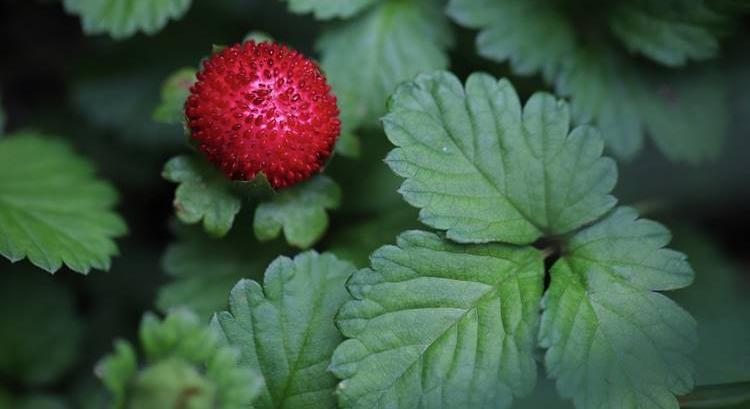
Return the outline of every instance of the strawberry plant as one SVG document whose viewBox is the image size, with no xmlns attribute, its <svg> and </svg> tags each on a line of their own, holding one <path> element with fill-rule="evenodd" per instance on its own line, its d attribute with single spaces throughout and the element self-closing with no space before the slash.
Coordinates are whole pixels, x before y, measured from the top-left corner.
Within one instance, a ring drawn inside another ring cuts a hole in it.
<svg viewBox="0 0 750 409">
<path fill-rule="evenodd" d="M 587 409 L 746 408 L 750 403 L 750 263 L 746 249 L 750 99 L 749 4 L 732 0 L 554 0 L 287 0 L 202 2 L 186 0 L 40 0 L 0 5 L 7 47 L 0 87 L 0 408 L 169 409 L 445 409 L 566 408 Z"/>
</svg>

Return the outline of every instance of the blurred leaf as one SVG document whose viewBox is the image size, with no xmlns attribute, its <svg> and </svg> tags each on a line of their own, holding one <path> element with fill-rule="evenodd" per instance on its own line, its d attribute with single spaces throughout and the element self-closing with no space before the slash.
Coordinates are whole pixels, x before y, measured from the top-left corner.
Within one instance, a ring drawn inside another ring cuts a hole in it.
<svg viewBox="0 0 750 409">
<path fill-rule="evenodd" d="M 118 341 L 115 346 L 115 352 L 101 361 L 95 370 L 113 395 L 114 401 L 112 407 L 116 409 L 134 408 L 143 409 L 158 409 L 184 407 L 195 409 L 243 409 L 248 407 L 258 393 L 261 385 L 261 378 L 248 368 L 238 365 L 238 357 L 234 350 L 222 346 L 215 335 L 202 325 L 198 317 L 187 310 L 174 310 L 163 320 L 159 320 L 155 315 L 146 313 L 141 322 L 139 337 L 146 360 L 144 367 L 139 368 L 133 346 L 124 341 Z"/>
<path fill-rule="evenodd" d="M 0 266 L 0 325 L 3 329 L 0 338 L 0 378 L 7 381 L 14 381 L 31 386 L 52 383 L 60 380 L 76 361 L 81 351 L 83 324 L 75 312 L 75 301 L 72 295 L 61 285 L 48 276 L 29 273 L 24 266 L 11 266 L 3 262 Z"/>
<path fill-rule="evenodd" d="M 514 398 L 530 393 L 536 381 L 536 364 L 533 357 L 543 285 L 544 267 L 540 252 L 532 248 L 496 244 L 458 245 L 427 232 L 409 231 L 398 237 L 396 246 L 383 246 L 373 254 L 371 268 L 357 271 L 346 284 L 354 299 L 343 305 L 336 318 L 338 327 L 348 339 L 337 347 L 329 369 L 342 380 L 337 389 L 340 407 L 357 409 L 414 408 L 431 409 L 446 408 L 500 409 L 509 407 Z"/>
<path fill-rule="evenodd" d="M 565 56 L 575 48 L 575 31 L 558 8 L 551 6 L 547 0 L 508 0 L 504 1 L 486 0 L 451 0 L 446 11 L 456 22 L 469 28 L 481 30 L 476 41 L 479 55 L 497 61 L 509 61 L 514 72 L 524 76 L 542 72 L 547 76 L 554 73 Z"/>
<path fill-rule="evenodd" d="M 154 110 L 153 117 L 156 121 L 168 124 L 180 124 L 184 122 L 184 108 L 185 102 L 190 92 L 190 88 L 196 79 L 196 74 L 197 70 L 193 68 L 181 68 L 166 79 L 161 90 L 161 104 Z"/>
<path fill-rule="evenodd" d="M 2 94 L 0 94 L 0 136 L 4 135 L 5 130 L 6 120 L 6 115 L 4 109 L 3 111 L 2 102 Z"/>
<path fill-rule="evenodd" d="M 182 222 L 190 224 L 197 223 L 202 220 L 205 230 L 210 234 L 217 237 L 224 236 L 230 229 L 241 206 L 241 200 L 232 192 L 230 181 L 218 170 L 204 160 L 189 155 L 180 155 L 166 162 L 162 176 L 166 179 L 179 184 L 175 192 L 174 206 L 177 215 Z"/>
<path fill-rule="evenodd" d="M 266 42 L 270 42 L 274 41 L 273 37 L 269 34 L 265 32 L 257 31 L 250 31 L 243 39 L 243 43 L 251 40 L 257 43 Z"/>
<path fill-rule="evenodd" d="M 389 102 L 389 113 L 383 120 L 387 136 L 397 147 L 385 159 L 393 171 L 406 179 L 399 191 L 410 204 L 420 209 L 420 221 L 432 227 L 445 230 L 449 239 L 461 242 L 480 242 L 499 241 L 516 244 L 529 244 L 541 237 L 563 235 L 597 219 L 613 207 L 616 201 L 609 193 L 616 183 L 617 173 L 614 161 L 602 156 L 603 142 L 594 128 L 581 127 L 570 130 L 568 105 L 548 94 L 535 93 L 523 108 L 512 85 L 505 79 L 499 81 L 486 74 L 471 74 L 463 86 L 453 74 L 446 72 L 419 75 L 415 81 L 401 85 Z"/>
<path fill-rule="evenodd" d="M 108 33 L 113 39 L 123 39 L 131 36 L 138 32 L 142 32 L 152 35 L 161 30 L 170 19 L 180 19 L 190 7 L 193 0 L 64 0 L 64 7 L 68 13 L 79 15 L 84 32 L 91 35 Z"/>
<path fill-rule="evenodd" d="M 22 132 L 3 138 L 0 142 L 0 254 L 14 262 L 26 258 L 39 267 L 53 273 L 64 264 L 74 271 L 86 274 L 92 269 L 108 270 L 113 256 L 117 254 L 118 250 L 113 238 L 122 235 L 126 232 L 125 222 L 111 210 L 117 200 L 117 193 L 111 185 L 94 177 L 94 169 L 89 163 L 75 154 L 68 145 L 58 140 L 45 138 L 33 132 Z"/>
<path fill-rule="evenodd" d="M 716 56 L 719 48 L 718 40 L 711 27 L 725 23 L 724 18 L 710 8 L 710 3 L 703 0 L 632 0 L 627 2 L 617 3 L 611 11 L 610 22 L 612 31 L 629 50 L 640 53 L 662 64 L 669 66 L 682 66 L 690 60 L 704 60 Z"/>
<path fill-rule="evenodd" d="M 173 280 L 160 287 L 157 302 L 158 309 L 165 312 L 179 306 L 185 306 L 196 312 L 201 318 L 208 319 L 211 314 L 226 308 L 228 293 L 239 280 L 245 278 L 260 278 L 265 268 L 283 249 L 278 243 L 260 244 L 251 239 L 250 230 L 236 229 L 222 239 L 211 239 L 198 229 L 182 227 L 177 229 L 178 240 L 168 246 L 162 260 L 163 268 Z"/>
<path fill-rule="evenodd" d="M 309 13 L 312 12 L 316 19 L 323 20 L 336 17 L 343 18 L 348 18 L 380 0 L 287 0 L 289 11 L 299 14 Z"/>
<path fill-rule="evenodd" d="M 747 275 L 747 271 L 723 254 L 712 238 L 689 229 L 684 229 L 675 233 L 677 247 L 688 255 L 696 272 L 694 285 L 675 293 L 674 298 L 688 310 L 698 321 L 698 331 L 701 341 L 695 354 L 696 366 L 696 382 L 700 385 L 717 385 L 750 380 L 750 327 L 747 322 L 750 315 L 750 300 L 747 295 L 750 291 L 750 280 Z"/>
<path fill-rule="evenodd" d="M 384 0 L 355 19 L 337 24 L 326 31 L 319 40 L 316 48 L 321 52 L 321 66 L 338 99 L 338 106 L 341 111 L 342 127 L 346 130 L 353 130 L 361 125 L 374 126 L 378 118 L 384 113 L 386 100 L 400 82 L 412 79 L 419 72 L 447 67 L 449 61 L 445 51 L 452 43 L 452 31 L 442 12 L 439 1 L 431 0 L 408 2 L 396 0 Z"/>
<path fill-rule="evenodd" d="M 579 123 L 594 121 L 601 130 L 607 142 L 607 146 L 619 157 L 627 159 L 633 158 L 642 148 L 644 133 L 648 133 L 666 156 L 676 162 L 686 162 L 694 164 L 719 157 L 729 121 L 725 79 L 715 67 L 705 65 L 677 71 L 636 65 L 621 56 L 606 50 L 600 49 L 596 51 L 581 51 L 571 54 L 557 80 L 557 91 L 562 95 L 571 97 L 574 116 Z"/>
<path fill-rule="evenodd" d="M 620 158 L 631 159 L 642 149 L 644 134 L 650 134 L 663 153 L 673 161 L 693 163 L 716 159 L 727 131 L 728 113 L 725 98 L 726 79 L 711 66 L 698 66 L 685 70 L 672 70 L 628 56 L 625 48 L 639 52 L 667 65 L 682 65 L 689 59 L 704 59 L 714 56 L 718 48 L 717 38 L 722 27 L 732 25 L 736 13 L 717 13 L 705 0 L 639 0 L 617 3 L 613 8 L 608 2 L 584 7 L 576 2 L 557 2 L 514 0 L 498 2 L 487 0 L 451 0 L 447 11 L 459 24 L 481 30 L 476 41 L 481 55 L 498 62 L 509 61 L 514 72 L 523 75 L 542 73 L 545 80 L 554 85 L 559 95 L 571 98 L 576 123 L 594 122 L 601 129 L 609 148 Z M 618 37 L 626 43 L 624 48 L 612 40 Z"/>
<path fill-rule="evenodd" d="M 694 391 L 688 395 L 680 398 L 681 407 L 686 408 L 719 408 L 730 409 L 735 408 L 736 404 L 745 404 L 735 409 L 745 409 L 750 406 L 750 382 L 742 382 L 740 383 L 722 384 L 716 385 L 700 386 L 696 387 Z"/>
<path fill-rule="evenodd" d="M 312 178 L 297 185 L 280 191 L 268 201 L 261 202 L 255 210 L 254 229 L 256 237 L 261 241 L 267 241 L 278 237 L 283 228 L 284 235 L 288 243 L 294 246 L 305 249 L 310 247 L 318 241 L 325 233 L 329 224 L 327 210 L 334 209 L 339 206 L 341 198 L 341 190 L 335 182 L 325 175 L 317 175 Z"/>
<path fill-rule="evenodd" d="M 184 135 L 182 129 L 153 120 L 153 110 L 160 104 L 158 92 L 162 75 L 146 70 L 135 70 L 137 71 L 116 72 L 105 75 L 80 79 L 72 85 L 72 94 L 73 102 L 92 124 L 113 134 L 123 143 L 151 149 L 158 148 L 162 149 L 180 147 L 184 142 Z"/>
<path fill-rule="evenodd" d="M 694 274 L 684 254 L 665 248 L 671 238 L 668 230 L 656 222 L 638 218 L 634 209 L 619 207 L 599 222 L 581 230 L 565 241 L 563 256 L 550 268 L 551 283 L 542 302 L 543 312 L 539 338 L 540 346 L 547 349 L 545 356 L 546 371 L 557 380 L 558 391 L 564 398 L 573 398 L 578 409 L 641 408 L 649 407 L 678 408 L 676 396 L 690 392 L 694 384 L 694 369 L 690 356 L 698 342 L 694 319 L 672 300 L 657 292 L 681 288 L 690 284 Z"/>
<path fill-rule="evenodd" d="M 350 223 L 342 230 L 333 234 L 332 240 L 328 251 L 340 258 L 352 262 L 359 267 L 368 266 L 371 253 L 381 246 L 392 242 L 401 232 L 418 227 L 416 211 L 408 207 L 391 209 L 375 215 L 359 223 Z"/>
<path fill-rule="evenodd" d="M 342 129 L 342 131 L 337 141 L 335 148 L 336 153 L 346 157 L 355 158 L 359 157 L 361 149 L 361 144 L 358 136 L 351 131 Z"/>
<path fill-rule="evenodd" d="M 292 259 L 280 256 L 266 270 L 263 287 L 257 281 L 241 280 L 231 292 L 229 311 L 216 314 L 211 325 L 231 345 L 241 350 L 241 363 L 262 373 L 265 381 L 259 398 L 252 407 L 258 409 L 288 408 L 329 409 L 336 406 L 334 392 L 336 379 L 327 369 L 331 354 L 342 338 L 334 324 L 334 316 L 343 302 L 351 298 L 346 290 L 345 283 L 355 269 L 351 264 L 337 260 L 333 255 L 305 252 Z"/>
</svg>

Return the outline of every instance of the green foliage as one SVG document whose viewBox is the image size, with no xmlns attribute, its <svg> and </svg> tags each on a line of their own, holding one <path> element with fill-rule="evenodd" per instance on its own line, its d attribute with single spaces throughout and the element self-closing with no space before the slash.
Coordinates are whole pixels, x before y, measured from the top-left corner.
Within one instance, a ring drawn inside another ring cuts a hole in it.
<svg viewBox="0 0 750 409">
<path fill-rule="evenodd" d="M 344 133 L 350 132 L 362 125 L 373 126 L 378 118 L 384 113 L 386 100 L 397 84 L 410 79 L 419 72 L 447 67 L 449 61 L 444 50 L 452 44 L 452 33 L 438 1 L 432 0 L 409 2 L 397 0 L 385 0 L 353 19 L 339 23 L 326 30 L 317 42 L 317 48 L 321 54 L 321 65 L 338 99 Z"/>
<path fill-rule="evenodd" d="M 241 206 L 241 200 L 232 193 L 230 183 L 222 173 L 205 161 L 196 158 L 192 156 L 182 155 L 171 159 L 166 164 L 162 175 L 165 179 L 179 184 L 175 193 L 174 205 L 177 216 L 182 222 L 190 224 L 197 223 L 202 220 L 205 230 L 213 236 L 220 237 L 225 235 L 232 226 L 235 217 Z"/>
<path fill-rule="evenodd" d="M 601 157 L 603 143 L 594 128 L 577 128 L 569 132 L 569 115 L 567 105 L 546 94 L 533 95 L 522 111 L 518 97 L 508 80 L 497 81 L 488 75 L 472 74 L 467 81 L 465 90 L 455 76 L 445 71 L 418 76 L 415 81 L 400 86 L 389 103 L 389 113 L 384 120 L 385 131 L 397 148 L 388 155 L 387 162 L 396 173 L 407 179 L 399 190 L 409 203 L 421 209 L 420 219 L 432 227 L 447 230 L 448 238 L 461 242 L 502 241 L 517 244 L 529 244 L 543 235 L 553 236 L 562 235 L 598 218 L 615 205 L 615 199 L 608 194 L 616 183 L 616 167 L 611 159 Z"/>
<path fill-rule="evenodd" d="M 83 159 L 74 154 L 68 145 L 57 139 L 47 138 L 33 132 L 22 132 L 4 137 L 0 143 L 0 254 L 14 262 L 26 258 L 35 265 L 51 273 L 55 272 L 64 264 L 76 272 L 87 274 L 92 268 L 106 270 L 110 267 L 111 257 L 117 254 L 118 250 L 113 238 L 126 233 L 124 221 L 111 210 L 117 200 L 117 194 L 111 185 L 95 178 L 93 167 Z"/>
<path fill-rule="evenodd" d="M 419 218 L 427 224 L 446 231 L 447 239 L 462 242 L 503 242 L 513 244 L 549 243 L 543 254 L 530 247 L 514 247 L 499 243 L 459 245 L 430 233 L 411 232 L 401 235 L 396 246 L 385 246 L 371 256 L 371 268 L 357 272 L 347 285 L 355 300 L 344 305 L 336 320 L 347 339 L 337 350 L 330 368 L 342 379 L 338 391 L 342 408 L 398 407 L 403 408 L 504 407 L 533 388 L 536 379 L 535 346 L 546 348 L 545 367 L 564 397 L 573 399 L 579 409 L 604 409 L 612 406 L 677 408 L 676 396 L 692 390 L 694 373 L 690 355 L 698 342 L 693 317 L 659 292 L 688 286 L 693 273 L 683 254 L 664 248 L 671 237 L 666 229 L 657 223 L 639 219 L 631 208 L 613 208 L 616 199 L 609 195 L 617 179 L 615 163 L 601 156 L 603 141 L 593 128 L 580 127 L 569 132 L 568 104 L 544 94 L 534 94 L 523 107 L 509 82 L 481 74 L 470 75 L 464 88 L 453 74 L 438 72 L 419 76 L 412 82 L 400 86 L 390 101 L 384 124 L 388 137 L 397 147 L 387 157 L 392 170 L 407 179 L 400 190 L 408 202 L 421 209 Z M 545 274 L 544 257 L 556 257 L 549 272 L 552 281 L 542 301 L 543 311 L 540 331 L 538 310 Z"/>
<path fill-rule="evenodd" d="M 241 280 L 231 292 L 229 311 L 217 314 L 212 323 L 215 330 L 223 336 L 227 343 L 241 349 L 241 362 L 262 374 L 265 381 L 260 396 L 253 407 L 259 409 L 284 408 L 330 409 L 335 406 L 334 390 L 337 380 L 326 370 L 331 354 L 341 338 L 333 323 L 334 315 L 343 302 L 350 299 L 343 284 L 355 269 L 352 265 L 338 260 L 332 255 L 307 252 L 292 259 L 280 257 L 269 266 L 265 274 L 263 288 L 259 283 L 249 280 Z"/>
<path fill-rule="evenodd" d="M 129 343 L 122 341 L 116 343 L 114 353 L 101 361 L 97 368 L 97 373 L 113 395 L 113 408 L 150 409 L 176 408 L 181 407 L 195 409 L 215 409 L 246 408 L 257 395 L 261 385 L 259 377 L 249 369 L 238 365 L 235 351 L 220 345 L 218 338 L 210 331 L 202 326 L 198 317 L 186 310 L 175 310 L 162 321 L 152 314 L 146 314 L 141 323 L 139 336 L 146 361 L 145 367 L 139 369 L 135 352 Z"/>
<path fill-rule="evenodd" d="M 180 124 L 184 122 L 184 105 L 190 91 L 190 88 L 197 78 L 195 77 L 197 70 L 193 68 L 182 68 L 169 76 L 162 85 L 161 96 L 162 100 L 160 105 L 156 108 L 153 114 L 154 120 L 160 122 L 168 124 Z"/>
<path fill-rule="evenodd" d="M 545 360 L 547 372 L 557 380 L 558 390 L 564 398 L 573 398 L 578 409 L 621 407 L 649 407 L 678 408 L 676 396 L 689 392 L 693 386 L 693 365 L 690 355 L 697 345 L 696 324 L 692 317 L 667 297 L 656 292 L 680 288 L 691 284 L 693 273 L 683 254 L 663 248 L 671 238 L 668 231 L 657 223 L 637 218 L 636 212 L 629 208 L 618 208 L 602 220 L 578 232 L 566 241 L 563 256 L 551 269 L 552 281 L 543 301 L 544 310 L 540 332 L 540 345 L 547 349 Z"/>
<path fill-rule="evenodd" d="M 0 273 L 0 325 L 3 329 L 0 338 L 0 379 L 11 381 L 29 386 L 48 384 L 59 380 L 78 358 L 83 334 L 83 324 L 75 312 L 74 298 L 60 283 L 53 283 L 51 277 L 35 274 L 30 274 L 26 271 L 11 271 L 7 266 Z M 26 270 L 17 267 L 11 270 Z"/>
<path fill-rule="evenodd" d="M 288 189 L 274 192 L 262 174 L 251 181 L 230 181 L 217 169 L 204 160 L 189 155 L 180 155 L 167 162 L 163 174 L 164 178 L 180 185 L 176 188 L 174 205 L 177 216 L 182 222 L 190 224 L 202 221 L 206 232 L 215 237 L 222 237 L 231 229 L 236 215 L 240 210 L 244 199 L 251 201 L 263 196 L 255 211 L 254 228 L 256 237 L 263 242 L 278 237 L 282 230 L 289 244 L 302 248 L 311 247 L 323 234 L 329 225 L 326 210 L 336 208 L 340 201 L 340 188 L 328 177 L 319 175 Z"/>
<path fill-rule="evenodd" d="M 644 133 L 649 133 L 667 157 L 675 161 L 694 163 L 717 157 L 728 119 L 722 79 L 709 67 L 695 67 L 688 71 L 659 68 L 659 63 L 671 67 L 684 65 L 688 60 L 705 60 L 717 55 L 719 38 L 735 18 L 729 10 L 719 11 L 721 2 L 711 3 L 703 0 L 633 1 L 603 2 L 599 5 L 584 5 L 578 2 L 560 2 L 552 4 L 542 0 L 526 1 L 451 0 L 447 11 L 459 24 L 481 30 L 476 43 L 480 55 L 498 62 L 509 61 L 513 71 L 521 75 L 529 75 L 541 72 L 546 80 L 554 85 L 558 93 L 571 98 L 574 117 L 577 123 L 595 122 L 604 134 L 609 147 L 618 157 L 631 159 L 641 150 Z M 640 61 L 632 57 L 633 51 L 648 57 L 656 63 Z M 699 119 L 695 115 L 696 111 L 702 112 Z M 695 88 L 684 85 L 698 83 Z"/>
<path fill-rule="evenodd" d="M 347 18 L 352 16 L 367 7 L 375 3 L 380 0 L 287 0 L 289 11 L 296 13 L 313 13 L 316 19 L 329 19 L 334 17 Z"/>
<path fill-rule="evenodd" d="M 344 305 L 337 316 L 337 324 L 344 335 L 350 338 L 337 348 L 331 366 L 332 371 L 342 379 L 337 391 L 342 408 L 503 408 L 509 406 L 513 396 L 521 396 L 530 392 L 536 381 L 536 364 L 533 358 L 544 274 L 543 261 L 537 250 L 494 244 L 464 246 L 452 244 L 432 233 L 413 231 L 400 235 L 396 246 L 384 246 L 372 255 L 372 268 L 358 271 L 347 285 L 355 300 Z"/>
<path fill-rule="evenodd" d="M 288 243 L 299 248 L 308 248 L 320 239 L 327 229 L 329 221 L 326 210 L 335 208 L 339 206 L 341 197 L 341 190 L 334 181 L 324 175 L 318 175 L 295 186 L 281 191 L 268 201 L 259 204 L 255 212 L 254 230 L 257 238 L 262 241 L 267 241 L 278 237 L 283 228 L 284 235 Z"/>
<path fill-rule="evenodd" d="M 235 284 L 243 278 L 260 278 L 265 268 L 282 249 L 277 243 L 261 244 L 252 240 L 248 229 L 235 229 L 222 239 L 213 239 L 194 228 L 177 228 L 177 240 L 168 246 L 162 260 L 163 268 L 172 280 L 160 287 L 156 303 L 159 309 L 164 312 L 179 306 L 188 307 L 206 320 L 215 312 L 227 308 L 227 295 Z"/>
<path fill-rule="evenodd" d="M 68 13 L 78 15 L 81 19 L 83 31 L 89 35 L 108 34 L 115 39 L 124 39 L 140 32 L 152 35 L 161 30 L 170 19 L 178 19 L 184 15 L 190 7 L 193 0 L 64 0 L 64 6 Z"/>
</svg>

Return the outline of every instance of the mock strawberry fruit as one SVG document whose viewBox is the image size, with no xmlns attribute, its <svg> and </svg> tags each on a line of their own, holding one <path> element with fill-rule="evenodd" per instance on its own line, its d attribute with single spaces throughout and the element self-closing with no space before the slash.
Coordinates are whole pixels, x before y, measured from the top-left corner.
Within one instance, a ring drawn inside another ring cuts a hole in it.
<svg viewBox="0 0 750 409">
<path fill-rule="evenodd" d="M 340 131 L 340 122 L 336 99 L 318 66 L 296 51 L 275 43 L 250 41 L 241 45 L 237 44 L 213 55 L 205 61 L 186 103 L 187 123 L 193 139 L 198 142 L 200 150 L 232 180 L 251 180 L 260 172 L 264 173 L 274 188 L 288 187 L 308 178 L 320 170 L 330 156 Z"/>
</svg>

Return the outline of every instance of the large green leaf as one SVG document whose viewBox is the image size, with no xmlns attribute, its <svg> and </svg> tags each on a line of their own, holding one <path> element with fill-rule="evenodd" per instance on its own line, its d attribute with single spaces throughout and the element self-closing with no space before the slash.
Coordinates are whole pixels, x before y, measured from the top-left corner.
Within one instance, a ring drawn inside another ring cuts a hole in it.
<svg viewBox="0 0 750 409">
<path fill-rule="evenodd" d="M 633 408 L 679 408 L 676 396 L 689 392 L 693 386 L 693 366 L 690 356 L 697 344 L 696 325 L 692 317 L 667 297 L 657 292 L 685 287 L 692 281 L 693 273 L 683 254 L 664 248 L 671 238 L 664 226 L 639 218 L 632 208 L 617 208 L 604 219 L 582 230 L 565 242 L 562 257 L 551 269 L 551 284 L 543 300 L 544 310 L 540 333 L 540 345 L 547 349 L 545 360 L 547 372 L 557 380 L 558 390 L 565 398 L 573 398 L 578 409 Z"/>
<path fill-rule="evenodd" d="M 259 204 L 255 212 L 254 228 L 256 237 L 262 241 L 268 241 L 278 237 L 282 230 L 288 243 L 299 248 L 308 248 L 320 239 L 327 229 L 329 221 L 326 211 L 338 207 L 341 199 L 341 191 L 338 185 L 328 177 L 323 175 L 317 175 L 312 178 L 290 188 L 280 191 L 273 197 Z"/>
<path fill-rule="evenodd" d="M 172 280 L 160 287 L 156 304 L 163 313 L 179 306 L 189 307 L 203 319 L 208 319 L 216 312 L 227 308 L 227 295 L 235 284 L 243 278 L 260 278 L 267 264 L 283 250 L 277 243 L 261 244 L 253 239 L 248 225 L 248 229 L 236 229 L 221 239 L 212 239 L 196 228 L 177 228 L 178 240 L 168 246 L 162 260 L 163 268 Z"/>
<path fill-rule="evenodd" d="M 521 396 L 530 392 L 536 382 L 536 364 L 533 357 L 539 313 L 539 302 L 543 288 L 544 266 L 539 252 L 533 249 L 495 244 L 473 245 L 454 245 L 430 232 L 410 231 L 399 236 L 396 246 L 384 246 L 372 255 L 372 268 L 358 271 L 347 285 L 355 300 L 345 304 L 337 316 L 338 326 L 348 339 L 337 348 L 330 368 L 342 380 L 337 391 L 341 408 L 381 408 L 420 409 L 443 408 L 499 409 L 509 406 L 514 396 Z"/>
<path fill-rule="evenodd" d="M 69 146 L 57 139 L 49 139 L 32 132 L 23 132 L 0 139 L 0 254 L 14 262 L 26 258 L 35 265 L 52 273 L 56 271 L 64 264 L 73 270 L 85 274 L 92 268 L 106 270 L 110 267 L 111 257 L 117 254 L 118 250 L 113 238 L 127 232 L 123 220 L 111 210 L 117 200 L 117 194 L 111 185 L 95 178 L 93 166 L 73 153 Z"/>
<path fill-rule="evenodd" d="M 448 58 L 444 51 L 452 42 L 451 30 L 438 1 L 431 0 L 408 2 L 397 0 L 385 0 L 356 18 L 339 24 L 324 32 L 316 46 L 322 55 L 321 65 L 338 98 L 343 129 L 352 130 L 361 124 L 372 126 L 385 110 L 386 99 L 400 82 L 412 79 L 417 73 L 448 67 Z"/>
<path fill-rule="evenodd" d="M 517 94 L 507 80 L 498 81 L 485 74 L 473 74 L 467 80 L 465 89 L 454 75 L 446 72 L 419 75 L 415 81 L 400 86 L 389 104 L 389 113 L 384 119 L 385 130 L 390 140 L 398 147 L 388 155 L 387 162 L 396 173 L 407 178 L 399 191 L 409 203 L 421 209 L 421 220 L 432 227 L 447 230 L 448 238 L 462 242 L 502 241 L 517 244 L 530 243 L 543 235 L 562 235 L 596 219 L 614 206 L 615 200 L 609 193 L 616 182 L 616 167 L 611 159 L 602 157 L 603 142 L 594 128 L 580 127 L 570 131 L 568 105 L 547 94 L 534 94 L 522 110 Z"/>
<path fill-rule="evenodd" d="M 289 11 L 296 13 L 308 13 L 312 12 L 317 19 L 329 19 L 334 17 L 347 18 L 352 16 L 368 6 L 380 0 L 287 0 L 289 5 Z"/>
<path fill-rule="evenodd" d="M 66 12 L 80 16 L 84 32 L 91 35 L 107 33 L 115 39 L 122 39 L 133 35 L 138 32 L 143 32 L 147 34 L 154 34 L 162 29 L 170 19 L 178 19 L 187 12 L 193 0 L 63 0 Z"/>
<path fill-rule="evenodd" d="M 38 274 L 27 274 L 31 267 L 26 265 L 11 266 L 3 261 L 0 265 L 0 325 L 3 329 L 0 338 L 0 380 L 31 386 L 53 383 L 61 380 L 64 375 L 78 359 L 82 344 L 83 324 L 75 312 L 75 301 L 71 293 L 59 282 L 54 282 L 52 277 Z"/>
<path fill-rule="evenodd" d="M 186 155 L 182 155 L 171 159 L 166 163 L 163 173 L 163 177 L 168 180 L 179 184 L 175 193 L 174 205 L 178 218 L 185 223 L 191 224 L 203 221 L 203 226 L 208 233 L 214 236 L 224 236 L 232 226 L 235 217 L 241 207 L 240 198 L 232 192 L 230 181 L 219 171 L 205 161 Z"/>
<path fill-rule="evenodd" d="M 259 409 L 286 408 L 329 409 L 335 407 L 334 389 L 337 381 L 326 369 L 333 351 L 341 340 L 341 336 L 334 326 L 333 318 L 342 303 L 350 298 L 345 287 L 345 282 L 354 270 L 353 265 L 338 260 L 330 254 L 319 255 L 314 252 L 306 252 L 294 258 L 279 257 L 266 270 L 263 288 L 258 282 L 247 280 L 240 281 L 232 291 L 230 301 L 230 311 L 217 314 L 213 322 L 215 329 L 224 336 L 229 344 L 240 349 L 242 354 L 241 362 L 264 375 L 265 382 L 261 395 L 252 407 Z"/>
</svg>

